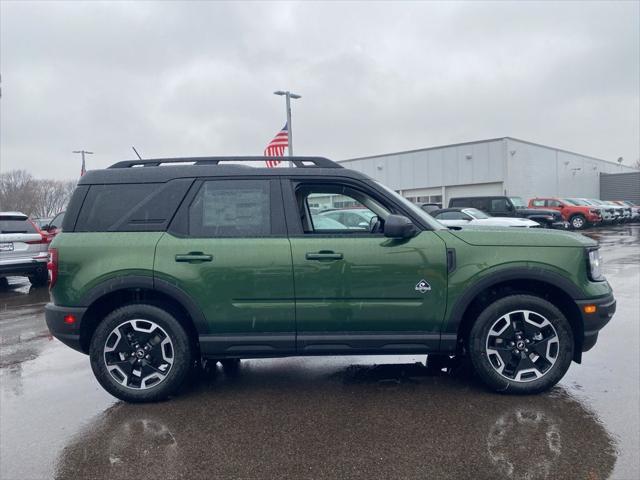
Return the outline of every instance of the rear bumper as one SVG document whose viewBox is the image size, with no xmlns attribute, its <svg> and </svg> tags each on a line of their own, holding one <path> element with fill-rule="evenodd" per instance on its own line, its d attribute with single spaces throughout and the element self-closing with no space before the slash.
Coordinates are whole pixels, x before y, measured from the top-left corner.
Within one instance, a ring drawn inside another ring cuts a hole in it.
<svg viewBox="0 0 640 480">
<path fill-rule="evenodd" d="M 52 335 L 68 346 L 83 353 L 87 353 L 82 348 L 80 341 L 80 328 L 83 317 L 87 309 L 86 307 L 63 307 L 57 306 L 52 303 L 48 303 L 45 307 L 45 318 L 47 326 Z M 67 323 L 64 318 L 72 314 L 76 320 L 72 323 Z"/>
<path fill-rule="evenodd" d="M 584 336 L 582 346 L 582 351 L 585 352 L 591 349 L 596 344 L 599 332 L 612 318 L 616 310 L 616 302 L 613 293 L 603 298 L 592 300 L 581 300 L 576 302 L 580 310 L 583 322 L 584 330 Z M 596 312 L 589 314 L 584 312 L 585 305 L 596 305 Z"/>
<path fill-rule="evenodd" d="M 15 275 L 21 276 L 24 275 L 32 275 L 42 273 L 47 271 L 47 260 L 45 259 L 39 260 L 24 261 L 17 263 L 0 263 L 0 275 L 4 276 Z"/>
</svg>

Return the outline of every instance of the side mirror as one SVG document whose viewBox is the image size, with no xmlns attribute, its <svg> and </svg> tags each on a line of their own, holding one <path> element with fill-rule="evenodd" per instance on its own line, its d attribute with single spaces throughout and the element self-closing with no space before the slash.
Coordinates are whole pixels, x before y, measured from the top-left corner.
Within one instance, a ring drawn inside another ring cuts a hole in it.
<svg viewBox="0 0 640 480">
<path fill-rule="evenodd" d="M 507 204 L 506 206 L 506 210 L 508 211 L 512 211 L 514 210 L 514 206 L 511 204 Z"/>
<path fill-rule="evenodd" d="M 399 215 L 392 215 L 387 216 L 384 226 L 384 233 L 385 237 L 394 238 L 411 238 L 417 234 L 417 229 L 407 217 Z"/>
<path fill-rule="evenodd" d="M 47 225 L 43 225 L 40 229 L 44 231 L 50 231 L 51 227 L 51 225 L 49 224 L 45 224 Z"/>
</svg>

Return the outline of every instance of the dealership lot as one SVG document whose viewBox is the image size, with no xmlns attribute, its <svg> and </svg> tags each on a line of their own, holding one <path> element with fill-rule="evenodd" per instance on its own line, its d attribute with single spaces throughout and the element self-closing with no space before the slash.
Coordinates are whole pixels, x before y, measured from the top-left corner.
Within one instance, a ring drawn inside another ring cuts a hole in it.
<svg viewBox="0 0 640 480">
<path fill-rule="evenodd" d="M 42 310 L 49 297 L 46 289 L 31 287 L 26 279 L 10 278 L 10 287 L 0 292 L 0 478 L 25 478 L 422 478 L 447 476 L 486 478 L 636 478 L 640 470 L 639 460 L 640 338 L 638 313 L 640 309 L 640 225 L 623 225 L 584 232 L 601 243 L 607 276 L 618 299 L 618 311 L 582 365 L 573 364 L 564 380 L 548 394 L 526 397 L 502 396 L 489 393 L 463 371 L 452 375 L 429 372 L 421 363 L 425 356 L 306 358 L 243 361 L 237 374 L 216 369 L 200 376 L 178 398 L 159 404 L 133 405 L 119 402 L 102 390 L 92 375 L 87 357 L 67 348 L 48 335 Z"/>
</svg>

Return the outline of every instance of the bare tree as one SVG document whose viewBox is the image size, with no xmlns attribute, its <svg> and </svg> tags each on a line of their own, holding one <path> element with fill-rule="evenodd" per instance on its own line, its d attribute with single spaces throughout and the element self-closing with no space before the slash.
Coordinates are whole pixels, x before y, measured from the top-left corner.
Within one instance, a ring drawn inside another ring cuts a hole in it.
<svg viewBox="0 0 640 480">
<path fill-rule="evenodd" d="M 0 211 L 19 211 L 31 216 L 42 217 L 49 217 L 63 210 L 67 203 L 76 184 L 74 181 L 42 180 L 35 179 L 32 175 L 23 170 L 13 170 L 0 175 Z"/>
<path fill-rule="evenodd" d="M 46 180 L 39 180 L 35 189 L 36 203 L 36 210 L 32 213 L 40 218 L 53 216 L 65 208 L 76 184 L 72 181 Z"/>
<path fill-rule="evenodd" d="M 31 174 L 24 170 L 14 170 L 0 175 L 0 210 L 7 211 L 22 211 L 23 213 L 30 214 L 36 209 L 35 194 L 34 196 L 37 183 Z"/>
</svg>

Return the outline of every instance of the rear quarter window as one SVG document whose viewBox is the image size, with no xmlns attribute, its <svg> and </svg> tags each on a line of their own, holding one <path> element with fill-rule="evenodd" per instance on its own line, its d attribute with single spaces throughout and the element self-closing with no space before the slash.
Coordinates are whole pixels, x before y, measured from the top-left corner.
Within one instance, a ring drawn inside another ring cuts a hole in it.
<svg viewBox="0 0 640 480">
<path fill-rule="evenodd" d="M 0 219 L 0 233 L 8 234 L 15 233 L 37 233 L 36 229 L 32 223 L 26 219 L 22 220 L 14 219 Z"/>
<path fill-rule="evenodd" d="M 76 222 L 74 232 L 133 231 L 165 231 L 193 180 L 188 178 L 171 180 L 166 183 L 115 184 L 103 185 L 92 185 L 86 195 Z M 65 220 L 63 229 L 67 230 Z"/>
</svg>

